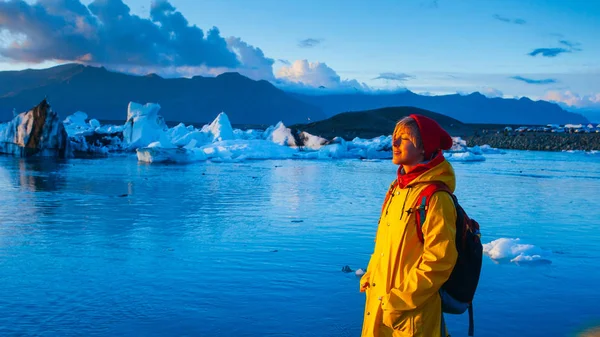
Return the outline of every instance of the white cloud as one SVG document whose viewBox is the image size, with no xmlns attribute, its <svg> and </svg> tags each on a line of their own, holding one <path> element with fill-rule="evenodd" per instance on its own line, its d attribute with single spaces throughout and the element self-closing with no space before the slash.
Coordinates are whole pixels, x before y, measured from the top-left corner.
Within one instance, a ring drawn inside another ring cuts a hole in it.
<svg viewBox="0 0 600 337">
<path fill-rule="evenodd" d="M 204 65 L 196 66 L 141 66 L 119 65 L 109 66 L 113 70 L 140 75 L 145 75 L 151 73 L 155 73 L 167 78 L 174 77 L 213 76 L 217 76 L 226 72 L 237 72 L 245 76 L 255 80 L 263 80 L 274 81 L 273 66 L 276 60 L 266 57 L 261 49 L 253 46 L 236 37 L 230 37 L 226 39 L 228 49 L 235 54 L 240 65 L 234 68 L 228 67 L 209 67 Z"/>
<path fill-rule="evenodd" d="M 588 95 L 580 95 L 571 91 L 559 92 L 561 91 L 548 91 L 542 99 L 563 104 L 569 107 L 583 108 L 590 107 L 600 107 L 600 93 Z"/>
<path fill-rule="evenodd" d="M 487 87 L 482 90 L 479 92 L 489 98 L 497 98 L 497 97 L 501 98 L 504 96 L 503 92 L 497 89 L 489 87 Z"/>
<path fill-rule="evenodd" d="M 253 46 L 236 37 L 230 37 L 226 39 L 228 49 L 236 55 L 240 65 L 234 68 L 225 67 L 189 66 L 169 66 L 165 67 L 149 66 L 113 65 L 109 68 L 113 70 L 140 75 L 154 73 L 167 78 L 173 77 L 216 76 L 226 72 L 236 72 L 255 80 L 268 80 L 278 87 L 284 90 L 311 93 L 354 92 L 378 92 L 383 90 L 376 90 L 354 79 L 342 79 L 337 72 L 326 64 L 321 62 L 310 62 L 306 60 L 298 60 L 291 62 L 284 60 L 278 60 L 281 66 L 274 74 L 274 66 L 276 60 L 266 57 L 261 49 Z M 404 88 L 389 88 L 387 90 L 396 91 Z"/>
<path fill-rule="evenodd" d="M 181 77 L 190 78 L 194 76 L 202 76 L 213 77 L 228 71 L 236 71 L 229 68 L 221 67 L 191 66 L 170 66 L 166 67 L 144 66 L 137 66 L 133 67 L 129 65 L 113 65 L 105 67 L 113 71 L 114 71 L 138 75 L 146 75 L 152 73 L 158 74 L 160 76 L 166 78 L 172 78 Z M 100 67 L 100 64 L 95 65 Z"/>
<path fill-rule="evenodd" d="M 310 62 L 306 60 L 297 60 L 290 65 L 283 65 L 277 72 L 276 77 L 284 87 L 290 87 L 290 84 L 294 84 L 298 89 L 316 88 L 338 90 L 369 90 L 369 88 L 365 83 L 360 83 L 354 79 L 350 80 L 346 79 L 342 80 L 335 70 L 331 68 L 324 63 L 318 62 Z"/>
<path fill-rule="evenodd" d="M 228 48 L 234 52 L 238 56 L 241 66 L 240 66 L 234 70 L 237 71 L 243 75 L 256 80 L 264 79 L 272 82 L 275 78 L 273 74 L 273 65 L 276 60 L 266 57 L 261 49 L 248 44 L 237 37 L 230 37 L 226 39 Z"/>
</svg>

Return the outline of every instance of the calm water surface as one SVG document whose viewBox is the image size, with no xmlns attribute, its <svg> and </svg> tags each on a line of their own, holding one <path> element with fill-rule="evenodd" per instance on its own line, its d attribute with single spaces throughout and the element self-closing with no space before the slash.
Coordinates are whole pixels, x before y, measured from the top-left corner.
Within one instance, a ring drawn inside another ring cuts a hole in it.
<svg viewBox="0 0 600 337">
<path fill-rule="evenodd" d="M 365 267 L 372 251 L 378 213 L 385 191 L 394 177 L 395 167 L 387 161 L 256 161 L 234 164 L 152 165 L 138 164 L 134 157 L 118 157 L 96 160 L 23 160 L 0 156 L 0 336 L 360 336 L 364 295 L 358 292 L 358 278 L 340 271 L 345 264 L 355 269 Z M 501 237 L 515 238 L 551 251 L 552 264 L 532 266 L 498 264 L 486 257 L 480 287 L 475 302 L 476 336 L 570 336 L 584 328 L 600 324 L 600 205 L 600 154 L 513 152 L 503 155 L 489 155 L 484 163 L 453 163 L 458 177 L 457 196 L 469 214 L 481 223 L 484 243 Z M 466 336 L 467 316 L 446 317 L 452 336 Z"/>
</svg>

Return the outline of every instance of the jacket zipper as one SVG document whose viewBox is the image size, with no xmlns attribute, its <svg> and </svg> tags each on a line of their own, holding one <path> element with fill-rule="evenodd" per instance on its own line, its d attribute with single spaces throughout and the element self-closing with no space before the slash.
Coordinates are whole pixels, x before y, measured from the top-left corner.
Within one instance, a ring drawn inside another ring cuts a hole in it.
<svg viewBox="0 0 600 337">
<path fill-rule="evenodd" d="M 409 187 L 408 190 L 408 191 L 404 199 L 404 200 L 401 213 L 400 220 L 402 220 L 404 215 L 405 210 L 405 206 L 409 195 L 412 188 L 413 187 Z"/>
<path fill-rule="evenodd" d="M 386 206 L 385 212 L 385 216 L 387 216 L 389 208 L 391 204 L 394 197 L 397 186 L 396 184 L 392 190 L 390 197 Z"/>
</svg>

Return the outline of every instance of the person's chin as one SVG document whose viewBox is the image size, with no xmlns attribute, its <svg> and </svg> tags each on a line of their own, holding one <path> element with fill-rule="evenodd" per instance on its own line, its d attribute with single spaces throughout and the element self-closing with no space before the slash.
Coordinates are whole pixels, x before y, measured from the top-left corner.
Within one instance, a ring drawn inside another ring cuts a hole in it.
<svg viewBox="0 0 600 337">
<path fill-rule="evenodd" d="M 396 165 L 401 165 L 401 160 L 398 158 L 392 158 L 392 163 Z"/>
</svg>

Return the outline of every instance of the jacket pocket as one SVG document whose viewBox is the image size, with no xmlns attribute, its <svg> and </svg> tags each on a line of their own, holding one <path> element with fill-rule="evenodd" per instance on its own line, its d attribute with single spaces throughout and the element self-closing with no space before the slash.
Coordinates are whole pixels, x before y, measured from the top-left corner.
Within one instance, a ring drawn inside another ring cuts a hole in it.
<svg viewBox="0 0 600 337">
<path fill-rule="evenodd" d="M 422 312 L 416 308 L 415 310 L 405 311 L 404 312 L 398 311 L 394 311 L 384 312 L 383 323 L 394 330 L 394 336 L 417 336 L 421 334 L 422 328 Z"/>
</svg>

